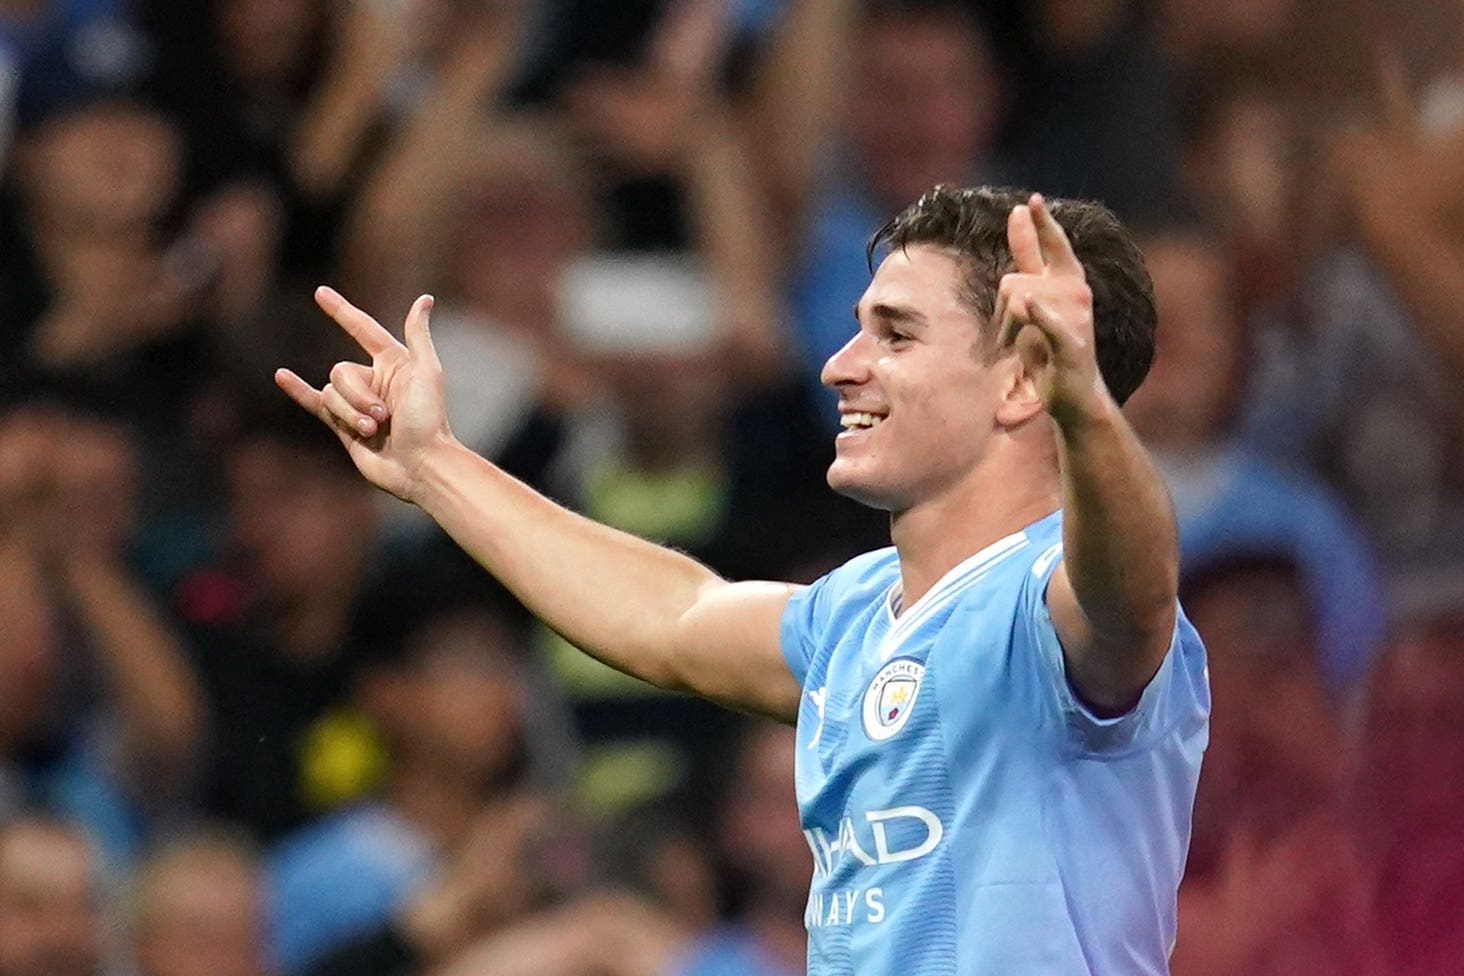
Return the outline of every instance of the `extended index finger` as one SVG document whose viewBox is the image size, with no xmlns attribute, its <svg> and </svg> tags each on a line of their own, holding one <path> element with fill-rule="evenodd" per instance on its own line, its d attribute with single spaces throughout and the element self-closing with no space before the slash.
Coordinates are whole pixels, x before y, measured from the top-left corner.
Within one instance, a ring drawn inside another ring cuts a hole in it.
<svg viewBox="0 0 1464 976">
<path fill-rule="evenodd" d="M 396 339 L 370 315 L 355 306 L 329 286 L 320 286 L 315 293 L 315 299 L 320 308 L 341 326 L 343 330 L 355 340 L 365 352 L 374 357 L 400 346 Z"/>
<path fill-rule="evenodd" d="M 1083 268 L 1074 251 L 1065 231 L 1050 211 L 1044 198 L 1039 194 L 1034 194 L 1028 204 L 1045 264 L 1051 270 L 1084 274 Z"/>
</svg>

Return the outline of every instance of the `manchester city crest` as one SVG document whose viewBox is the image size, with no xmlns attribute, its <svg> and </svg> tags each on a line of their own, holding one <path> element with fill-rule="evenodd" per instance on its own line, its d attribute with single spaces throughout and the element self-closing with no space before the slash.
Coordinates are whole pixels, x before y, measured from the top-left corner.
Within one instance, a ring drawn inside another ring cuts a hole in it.
<svg viewBox="0 0 1464 976">
<path fill-rule="evenodd" d="M 916 701 L 925 669 L 924 663 L 908 658 L 897 658 L 888 662 L 877 672 L 864 693 L 862 707 L 862 725 L 869 738 L 876 741 L 883 741 L 895 735 L 907 721 Z"/>
</svg>

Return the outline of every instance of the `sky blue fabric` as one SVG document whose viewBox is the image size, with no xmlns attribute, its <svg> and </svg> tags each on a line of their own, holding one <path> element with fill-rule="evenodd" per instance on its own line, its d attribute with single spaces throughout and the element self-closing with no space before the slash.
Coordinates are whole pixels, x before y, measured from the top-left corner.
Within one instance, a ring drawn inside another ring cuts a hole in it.
<svg viewBox="0 0 1464 976">
<path fill-rule="evenodd" d="M 1166 660 L 1134 709 L 1115 719 L 1097 718 L 1078 700 L 1065 677 L 1062 652 L 1046 609 L 1046 583 L 1061 560 L 1061 516 L 1056 513 L 966 559 L 896 618 L 900 566 L 892 548 L 858 557 L 794 596 L 783 617 L 783 649 L 789 666 L 805 689 L 798 721 L 796 780 L 802 822 L 816 868 L 807 911 L 810 976 L 905 972 L 929 976 L 1164 975 L 1175 934 L 1175 898 L 1188 846 L 1194 792 L 1208 732 L 1209 692 L 1204 648 L 1181 613 Z"/>
</svg>

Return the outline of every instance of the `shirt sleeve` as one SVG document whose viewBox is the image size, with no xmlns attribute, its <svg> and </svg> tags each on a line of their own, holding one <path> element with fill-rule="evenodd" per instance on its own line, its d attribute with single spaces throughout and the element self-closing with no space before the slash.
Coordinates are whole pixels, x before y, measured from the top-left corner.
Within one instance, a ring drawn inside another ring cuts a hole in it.
<svg viewBox="0 0 1464 976">
<path fill-rule="evenodd" d="M 828 624 L 828 606 L 831 575 L 826 575 L 809 586 L 798 591 L 789 599 L 782 616 L 780 632 L 781 649 L 788 667 L 801 687 L 805 684 L 810 666 L 820 639 Z"/>
<path fill-rule="evenodd" d="M 1133 708 L 1119 716 L 1101 717 L 1080 699 L 1067 676 L 1065 657 L 1048 608 L 1046 593 L 1053 573 L 1062 561 L 1062 545 L 1059 541 L 1040 554 L 1033 564 L 1023 594 L 1025 623 L 1042 672 L 1043 685 L 1059 711 L 1067 747 L 1080 754 L 1116 757 L 1147 749 L 1188 716 L 1201 717 L 1208 712 L 1208 693 L 1199 694 L 1189 672 L 1196 666 L 1203 671 L 1203 654 L 1196 634 L 1182 612 L 1177 612 L 1170 645 L 1160 666 Z M 1185 678 L 1175 676 L 1178 670 L 1186 670 Z"/>
</svg>

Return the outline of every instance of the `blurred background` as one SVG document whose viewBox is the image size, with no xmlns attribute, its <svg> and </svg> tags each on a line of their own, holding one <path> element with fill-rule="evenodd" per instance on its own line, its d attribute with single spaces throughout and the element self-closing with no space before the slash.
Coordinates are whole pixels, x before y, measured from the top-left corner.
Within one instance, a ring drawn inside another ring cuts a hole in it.
<svg viewBox="0 0 1464 976">
<path fill-rule="evenodd" d="M 884 519 L 833 496 L 822 484 L 837 420 L 816 373 L 851 331 L 870 231 L 933 183 L 1002 183 L 1106 201 L 1140 234 L 1161 307 L 1158 363 L 1127 411 L 1159 459 L 1180 515 L 1185 605 L 1209 644 L 1215 708 L 1173 963 L 1176 976 L 1446 976 L 1464 972 L 1464 151 L 1464 4 L 1443 0 L 0 0 L 0 976 L 780 976 L 801 973 L 808 856 L 793 803 L 791 733 L 641 686 L 582 657 L 533 623 L 420 516 L 366 486 L 328 433 L 271 387 L 272 368 L 286 363 L 317 384 L 350 349 L 309 298 L 326 281 L 394 328 L 417 293 L 431 290 L 455 433 L 519 477 L 590 516 L 687 550 L 729 576 L 807 580 L 886 537 Z"/>
</svg>

